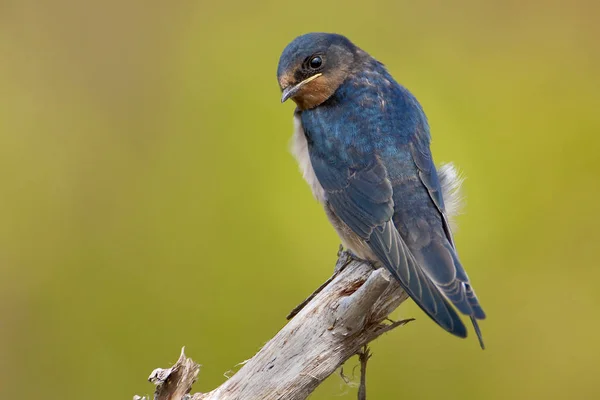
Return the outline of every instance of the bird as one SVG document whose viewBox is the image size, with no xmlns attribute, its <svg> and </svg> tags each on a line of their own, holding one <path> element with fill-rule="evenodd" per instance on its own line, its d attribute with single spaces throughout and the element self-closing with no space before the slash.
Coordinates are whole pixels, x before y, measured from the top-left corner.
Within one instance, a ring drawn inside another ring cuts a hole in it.
<svg viewBox="0 0 600 400">
<path fill-rule="evenodd" d="M 385 267 L 417 305 L 436 323 L 447 332 L 462 338 L 467 337 L 467 328 L 458 313 L 470 318 L 481 348 L 485 348 L 478 320 L 484 320 L 486 316 L 458 256 L 451 228 L 450 218 L 457 205 L 455 190 L 460 185 L 453 165 L 447 165 L 439 170 L 434 163 L 430 148 L 431 137 L 428 121 L 422 107 L 413 94 L 395 80 L 383 64 L 341 34 L 313 32 L 298 36 L 283 49 L 277 68 L 277 78 L 282 94 L 281 103 L 291 99 L 296 103 L 291 149 L 314 196 L 322 206 L 345 247 L 354 257 L 365 260 L 377 267 Z"/>
</svg>

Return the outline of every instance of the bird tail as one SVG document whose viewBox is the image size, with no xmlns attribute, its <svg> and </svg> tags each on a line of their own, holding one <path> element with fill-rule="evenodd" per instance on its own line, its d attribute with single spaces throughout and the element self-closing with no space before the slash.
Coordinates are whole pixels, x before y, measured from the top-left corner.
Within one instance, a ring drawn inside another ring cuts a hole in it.
<svg viewBox="0 0 600 400">
<path fill-rule="evenodd" d="M 477 336 L 481 349 L 483 350 L 485 349 L 485 345 L 483 340 L 481 331 L 478 324 L 477 320 L 474 316 L 470 316 L 470 318 Z"/>
</svg>

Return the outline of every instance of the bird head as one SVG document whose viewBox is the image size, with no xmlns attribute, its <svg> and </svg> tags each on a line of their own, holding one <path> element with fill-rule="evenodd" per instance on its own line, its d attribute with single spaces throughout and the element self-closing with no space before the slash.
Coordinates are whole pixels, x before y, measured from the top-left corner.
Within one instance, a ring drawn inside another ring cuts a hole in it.
<svg viewBox="0 0 600 400">
<path fill-rule="evenodd" d="M 316 107 L 331 97 L 352 71 L 360 55 L 360 50 L 345 37 L 337 34 L 323 33 L 309 33 L 296 38 L 285 48 L 280 58 L 277 73 L 278 82 L 282 91 L 282 103 L 291 98 L 298 106 L 302 110 Z"/>
</svg>

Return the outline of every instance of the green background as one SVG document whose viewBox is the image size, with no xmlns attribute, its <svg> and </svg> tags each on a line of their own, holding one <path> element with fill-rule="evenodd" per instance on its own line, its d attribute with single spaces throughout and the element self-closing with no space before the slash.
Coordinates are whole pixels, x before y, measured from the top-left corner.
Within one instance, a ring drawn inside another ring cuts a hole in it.
<svg viewBox="0 0 600 400">
<path fill-rule="evenodd" d="M 281 50 L 297 35 L 311 31 L 341 32 L 381 61 L 421 101 L 431 122 L 435 161 L 453 161 L 464 171 L 467 204 L 456 237 L 458 249 L 489 318 L 481 324 L 488 349 L 481 352 L 474 337 L 462 341 L 443 332 L 409 301 L 394 315 L 418 320 L 375 341 L 368 382 L 370 399 L 599 399 L 600 307 L 598 254 L 600 176 L 600 56 L 597 1 L 459 1 L 229 2 L 136 0 L 135 1 L 0 1 L 0 398 L 42 399 L 125 399 L 154 390 L 145 379 L 154 368 L 173 364 L 182 345 L 203 367 L 195 390 L 208 391 L 224 381 L 224 373 L 252 355 L 284 325 L 286 313 L 331 274 L 339 241 L 288 152 L 293 104 L 281 105 L 275 72 Z M 335 374 L 317 390 L 311 399 L 354 399 L 356 393 Z"/>
</svg>

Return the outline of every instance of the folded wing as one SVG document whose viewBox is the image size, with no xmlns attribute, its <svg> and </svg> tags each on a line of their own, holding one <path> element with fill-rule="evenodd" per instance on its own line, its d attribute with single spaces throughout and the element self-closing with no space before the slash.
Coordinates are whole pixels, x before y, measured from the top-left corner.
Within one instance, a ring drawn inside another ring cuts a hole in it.
<svg viewBox="0 0 600 400">
<path fill-rule="evenodd" d="M 419 307 L 437 323 L 449 332 L 461 337 L 466 337 L 467 333 L 465 326 L 445 295 L 443 287 L 439 287 L 415 257 L 404 239 L 399 233 L 395 224 L 394 188 L 383 162 L 375 156 L 358 165 L 351 165 L 338 159 L 335 163 L 324 159 L 313 153 L 311 157 L 311 162 L 316 175 L 324 190 L 330 208 L 354 233 L 367 243 L 382 264 L 388 269 Z"/>
</svg>

